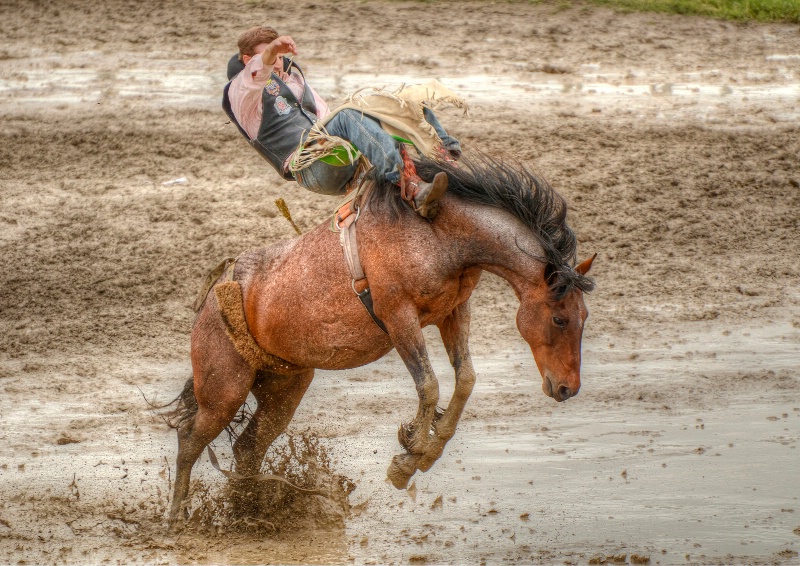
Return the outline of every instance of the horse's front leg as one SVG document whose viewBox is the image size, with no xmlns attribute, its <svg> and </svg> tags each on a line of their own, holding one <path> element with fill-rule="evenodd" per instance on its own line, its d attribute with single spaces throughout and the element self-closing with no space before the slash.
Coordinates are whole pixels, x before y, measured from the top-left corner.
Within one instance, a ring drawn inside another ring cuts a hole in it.
<svg viewBox="0 0 800 566">
<path fill-rule="evenodd" d="M 402 424 L 398 432 L 400 444 L 408 451 L 394 456 L 387 472 L 388 477 L 396 488 L 401 489 L 406 487 L 410 478 L 418 468 L 418 463 L 430 449 L 432 426 L 435 418 L 439 394 L 439 385 L 428 356 L 423 335 L 415 311 L 409 320 L 385 321 L 395 347 L 414 380 L 419 399 L 418 409 L 415 418 L 409 423 Z"/>
<path fill-rule="evenodd" d="M 445 445 L 453 436 L 467 401 L 474 387 L 476 376 L 472 363 L 468 345 L 470 318 L 469 302 L 465 302 L 459 306 L 438 326 L 451 363 L 455 371 L 455 388 L 447 408 L 433 424 L 433 433 L 426 452 L 416 465 L 420 471 L 427 471 L 441 456 Z"/>
</svg>

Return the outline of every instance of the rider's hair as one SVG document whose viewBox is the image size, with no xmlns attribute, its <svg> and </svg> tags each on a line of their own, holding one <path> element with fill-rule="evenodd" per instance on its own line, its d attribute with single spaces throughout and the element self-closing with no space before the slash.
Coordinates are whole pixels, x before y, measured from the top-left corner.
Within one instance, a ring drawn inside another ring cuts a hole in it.
<svg viewBox="0 0 800 566">
<path fill-rule="evenodd" d="M 275 28 L 264 26 L 259 26 L 248 29 L 239 36 L 238 43 L 239 53 L 238 57 L 241 62 L 244 55 L 253 56 L 255 48 L 262 43 L 270 43 L 279 36 Z"/>
</svg>

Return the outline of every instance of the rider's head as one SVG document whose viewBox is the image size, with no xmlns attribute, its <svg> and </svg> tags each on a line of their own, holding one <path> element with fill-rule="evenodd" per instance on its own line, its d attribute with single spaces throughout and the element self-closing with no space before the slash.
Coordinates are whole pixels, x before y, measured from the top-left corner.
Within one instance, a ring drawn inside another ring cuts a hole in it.
<svg viewBox="0 0 800 566">
<path fill-rule="evenodd" d="M 247 62 L 243 60 L 246 55 L 249 58 L 257 53 L 257 48 L 263 44 L 269 44 L 278 37 L 278 33 L 274 28 L 265 26 L 257 26 L 249 29 L 242 33 L 238 40 L 239 53 L 238 57 L 240 61 Z"/>
</svg>

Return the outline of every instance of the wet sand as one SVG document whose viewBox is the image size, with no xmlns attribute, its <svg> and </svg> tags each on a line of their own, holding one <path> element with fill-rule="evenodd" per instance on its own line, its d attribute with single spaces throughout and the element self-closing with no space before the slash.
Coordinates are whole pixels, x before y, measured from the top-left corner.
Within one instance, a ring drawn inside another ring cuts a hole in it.
<svg viewBox="0 0 800 566">
<path fill-rule="evenodd" d="M 333 105 L 353 89 L 437 78 L 470 100 L 471 116 L 443 108 L 441 119 L 464 143 L 516 158 L 540 172 L 567 198 L 581 258 L 598 251 L 584 343 L 581 393 L 562 405 L 544 396 L 536 367 L 514 324 L 516 299 L 502 280 L 486 275 L 473 298 L 472 350 L 479 380 L 455 437 L 431 471 L 415 476 L 414 489 L 399 492 L 383 481 L 391 456 L 398 451 L 396 428 L 417 406 L 413 384 L 397 355 L 349 372 L 319 372 L 289 429 L 319 439 L 332 458 L 331 468 L 356 483 L 348 504 L 320 522 L 302 520 L 303 498 L 294 499 L 299 520 L 263 530 L 231 525 L 167 535 L 165 517 L 178 442 L 143 399 L 164 403 L 177 395 L 189 374 L 188 337 L 193 318 L 190 306 L 206 272 L 222 258 L 293 235 L 272 202 L 283 197 L 303 230 L 326 220 L 334 203 L 282 181 L 244 143 L 217 106 L 226 63 L 239 30 L 276 12 L 271 4 L 201 3 L 127 7 L 115 2 L 87 6 L 64 1 L 42 7 L 17 2 L 0 16 L 0 169 L 0 248 L 6 259 L 0 301 L 0 563 L 502 563 L 794 563 L 800 546 L 800 486 L 796 478 L 800 432 L 800 164 L 800 36 L 795 25 L 739 24 L 676 16 L 623 14 L 593 7 L 525 4 L 338 2 L 335 8 L 302 2 L 274 23 L 298 39 L 307 76 Z M 194 470 L 196 507 L 210 493 L 215 505 L 225 505 L 225 481 L 204 455 Z M 435 330 L 425 330 L 445 399 L 452 388 L 451 371 Z M 374 43 L 374 33 L 351 34 L 355 17 L 395 41 Z M 231 464 L 227 439 L 214 443 L 223 466 Z M 325 18 L 325 34 L 311 33 L 303 23 Z M 436 21 L 452 18 L 446 43 Z"/>
</svg>

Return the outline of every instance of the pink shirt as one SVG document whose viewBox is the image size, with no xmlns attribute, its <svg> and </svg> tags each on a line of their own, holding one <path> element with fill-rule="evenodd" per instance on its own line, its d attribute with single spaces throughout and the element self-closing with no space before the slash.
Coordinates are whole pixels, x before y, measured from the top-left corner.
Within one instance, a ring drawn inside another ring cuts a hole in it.
<svg viewBox="0 0 800 566">
<path fill-rule="evenodd" d="M 229 88 L 228 95 L 233 113 L 238 122 L 247 133 L 251 140 L 256 137 L 261 124 L 262 112 L 262 90 L 269 80 L 273 69 L 265 69 L 261 56 L 257 55 L 250 60 L 242 71 L 233 79 Z M 287 75 L 281 71 L 280 76 L 294 94 L 297 100 L 301 100 L 304 82 L 302 76 L 297 72 Z M 309 89 L 313 96 L 319 118 L 323 118 L 329 114 L 329 107 L 309 84 Z"/>
</svg>

